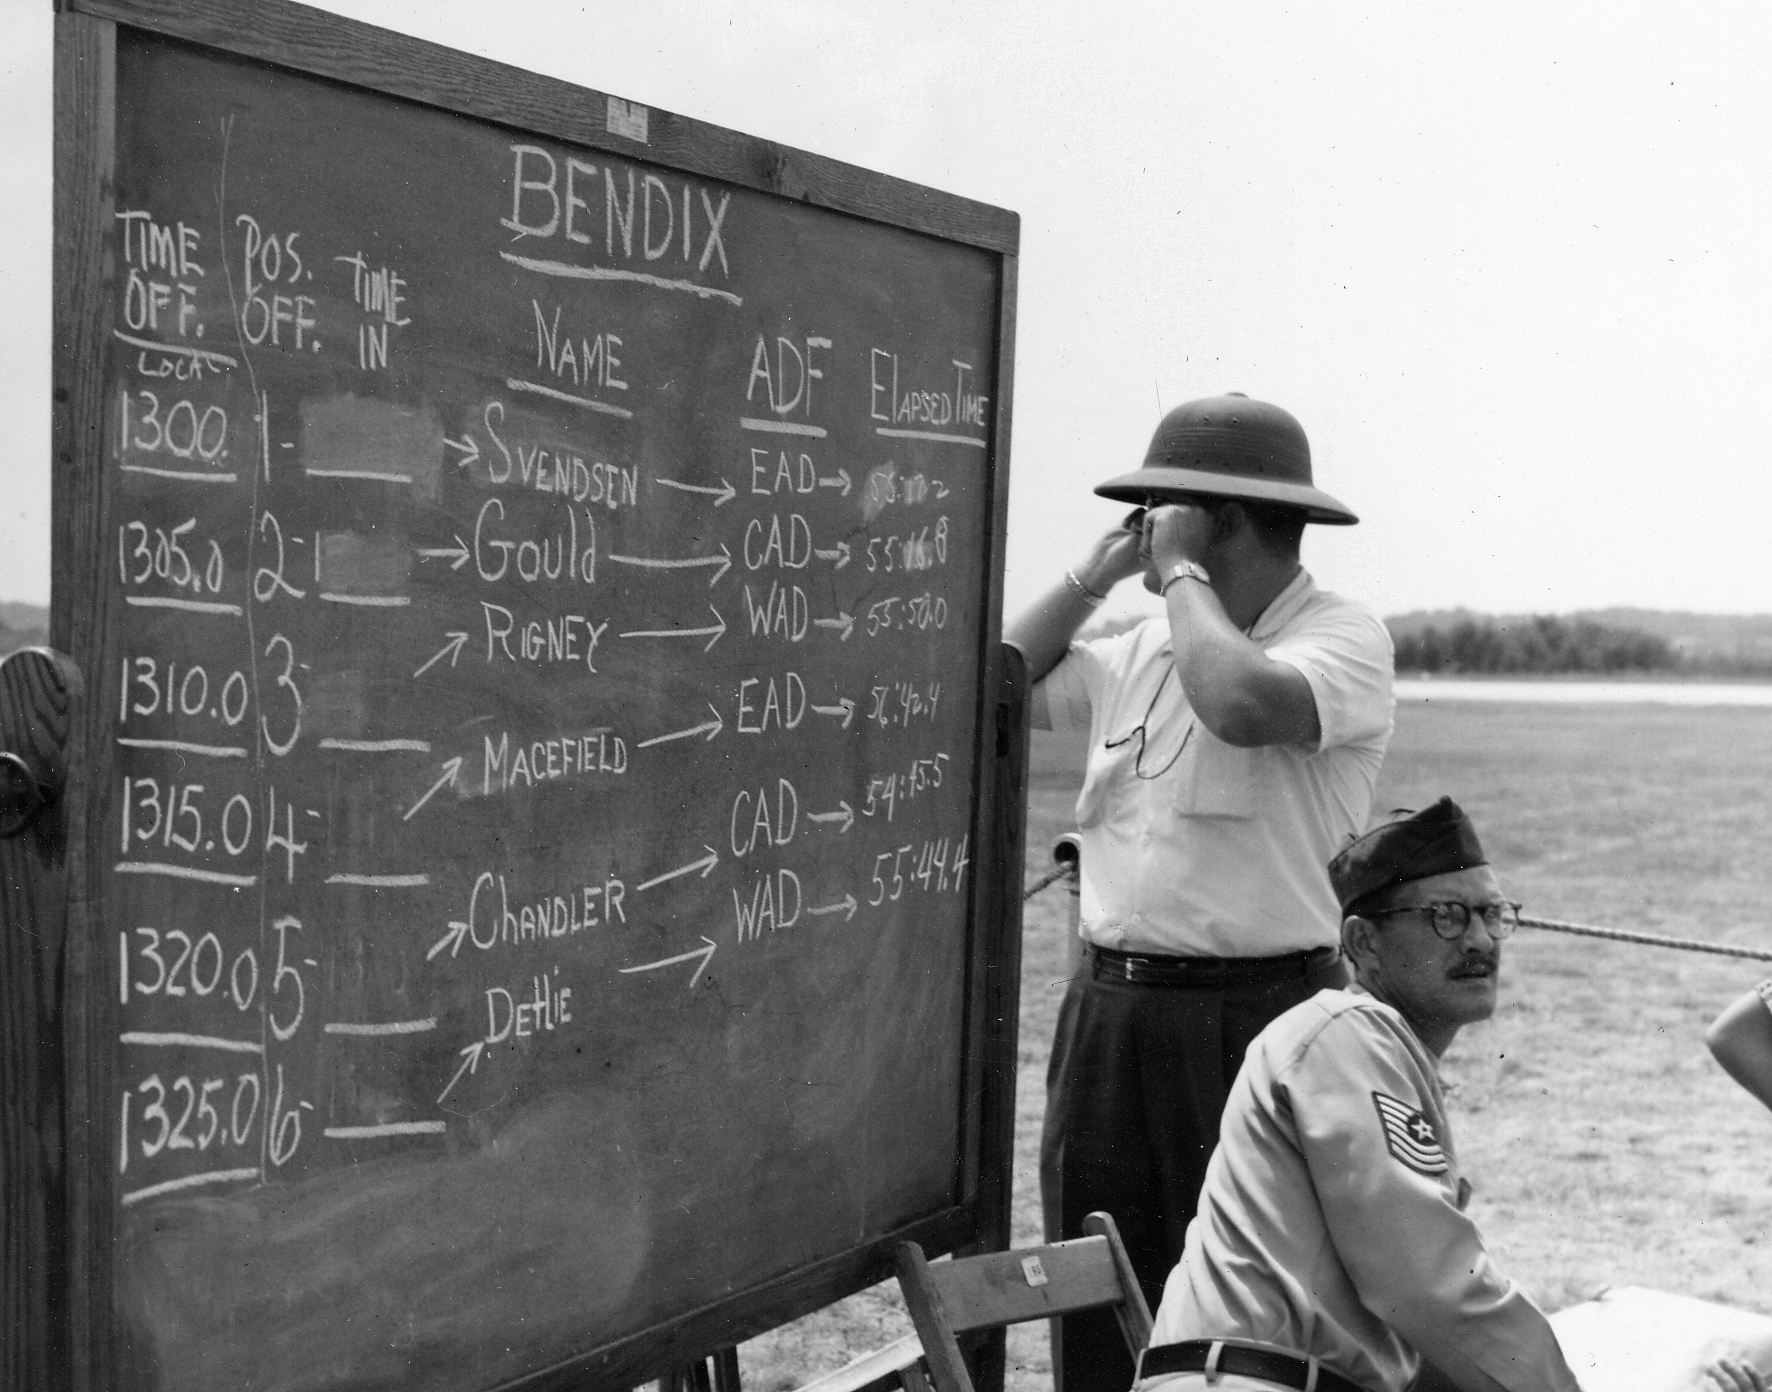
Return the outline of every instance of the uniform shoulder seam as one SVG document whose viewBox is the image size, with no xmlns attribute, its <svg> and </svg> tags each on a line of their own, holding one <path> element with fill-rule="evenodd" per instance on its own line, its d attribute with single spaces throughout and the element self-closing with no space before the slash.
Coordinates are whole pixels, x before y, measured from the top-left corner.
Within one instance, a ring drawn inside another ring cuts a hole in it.
<svg viewBox="0 0 1772 1392">
<path fill-rule="evenodd" d="M 1285 1058 L 1280 1064 L 1279 1071 L 1284 1074 L 1299 1064 L 1326 1031 L 1343 1019 L 1358 1020 L 1357 1028 L 1374 1032 L 1393 1033 L 1391 1022 L 1385 1017 L 1396 1014 L 1393 1009 L 1374 999 L 1343 992 L 1340 999 L 1326 1001 L 1319 995 L 1305 1004 L 1320 1013 L 1320 1018 L 1313 1022 L 1293 1040 Z"/>
</svg>

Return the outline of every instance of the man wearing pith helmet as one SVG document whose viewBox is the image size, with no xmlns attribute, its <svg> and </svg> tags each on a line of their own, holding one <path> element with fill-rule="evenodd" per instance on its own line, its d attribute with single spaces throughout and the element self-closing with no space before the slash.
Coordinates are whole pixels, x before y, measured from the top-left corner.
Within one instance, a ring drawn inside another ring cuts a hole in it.
<svg viewBox="0 0 1772 1392">
<path fill-rule="evenodd" d="M 1251 1038 L 1284 1009 L 1346 979 L 1338 948 L 1339 913 L 1324 867 L 1333 851 L 1364 826 L 1392 723 L 1392 650 L 1386 628 L 1367 608 L 1319 589 L 1299 561 L 1306 524 L 1350 525 L 1356 515 L 1314 484 L 1310 448 L 1301 424 L 1282 408 L 1235 393 L 1188 402 L 1161 419 L 1141 468 L 1098 485 L 1096 493 L 1139 510 L 1100 537 L 1007 632 L 1029 661 L 1035 724 L 1086 734 L 1088 754 L 1078 813 L 1082 962 L 1062 1004 L 1050 1071 L 1042 1179 L 1049 1237 L 1076 1237 L 1088 1211 L 1112 1213 L 1151 1303 L 1182 1249 L 1230 1082 Z M 1053 1360 L 1062 1392 L 1124 1392 L 1133 1368 L 1111 1314 L 1065 1319 Z M 1111 636 L 1078 636 L 1086 619 L 1116 585 L 1139 575 L 1162 609 Z"/>
<path fill-rule="evenodd" d="M 1222 1133 L 1182 1258 L 1170 1277 L 1139 1372 L 1139 1392 L 1292 1388 L 1326 1392 L 1399 1392 L 1416 1380 L 1424 1358 L 1462 1392 L 1577 1392 L 1577 1383 L 1539 1307 L 1495 1267 L 1464 1208 L 1470 1189 L 1459 1171 L 1437 1075 L 1436 1063 L 1463 1025 L 1494 1012 L 1502 942 L 1518 925 L 1518 906 L 1506 900 L 1469 820 L 1449 797 L 1420 812 L 1397 814 L 1337 855 L 1329 869 L 1344 914 L 1343 941 L 1356 981 L 1350 989 L 1327 990 L 1280 1016 L 1251 1044 L 1225 1110 Z"/>
</svg>

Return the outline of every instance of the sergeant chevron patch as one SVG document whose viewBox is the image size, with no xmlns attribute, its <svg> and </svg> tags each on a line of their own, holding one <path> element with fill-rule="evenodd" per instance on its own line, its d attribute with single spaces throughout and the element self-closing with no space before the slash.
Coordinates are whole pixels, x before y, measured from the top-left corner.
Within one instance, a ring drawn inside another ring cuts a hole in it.
<svg viewBox="0 0 1772 1392">
<path fill-rule="evenodd" d="M 1383 1092 L 1373 1091 L 1373 1096 L 1389 1150 L 1396 1159 L 1412 1170 L 1430 1176 L 1447 1173 L 1449 1165 L 1434 1128 L 1420 1110 Z"/>
</svg>

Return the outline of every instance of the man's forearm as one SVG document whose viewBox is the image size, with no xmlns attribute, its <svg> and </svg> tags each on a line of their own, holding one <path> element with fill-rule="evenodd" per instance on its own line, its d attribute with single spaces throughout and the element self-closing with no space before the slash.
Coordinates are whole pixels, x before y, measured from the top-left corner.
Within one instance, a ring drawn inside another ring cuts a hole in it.
<svg viewBox="0 0 1772 1392">
<path fill-rule="evenodd" d="M 1005 641 L 1019 648 L 1027 662 L 1029 679 L 1037 682 L 1046 676 L 1063 657 L 1073 637 L 1100 601 L 1086 592 L 1089 583 L 1073 569 L 1066 579 L 1048 590 L 1016 619 L 1005 632 Z"/>
<path fill-rule="evenodd" d="M 1098 538 L 1089 554 L 1006 628 L 1005 640 L 1019 648 L 1027 662 L 1030 680 L 1038 682 L 1052 670 L 1064 656 L 1070 642 L 1094 608 L 1102 602 L 1114 586 L 1140 569 L 1138 554 L 1139 533 L 1119 527 Z"/>
<path fill-rule="evenodd" d="M 1321 727 L 1308 681 L 1296 669 L 1272 659 L 1233 624 L 1211 586 L 1196 578 L 1170 580 L 1164 592 L 1179 676 L 1190 704 L 1206 728 L 1226 743 L 1242 746 L 1315 742 Z"/>
</svg>

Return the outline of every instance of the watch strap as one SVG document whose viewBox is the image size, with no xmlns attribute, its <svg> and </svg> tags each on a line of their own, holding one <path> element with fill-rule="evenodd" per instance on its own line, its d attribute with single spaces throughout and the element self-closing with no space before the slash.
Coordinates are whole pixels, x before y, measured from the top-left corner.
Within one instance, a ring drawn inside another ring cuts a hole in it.
<svg viewBox="0 0 1772 1392">
<path fill-rule="evenodd" d="M 1185 579 L 1194 579 L 1210 586 L 1211 582 L 1209 574 L 1204 567 L 1194 561 L 1183 561 L 1171 565 L 1166 576 L 1159 589 L 1159 595 L 1166 596 L 1168 589 L 1174 584 Z"/>
</svg>

